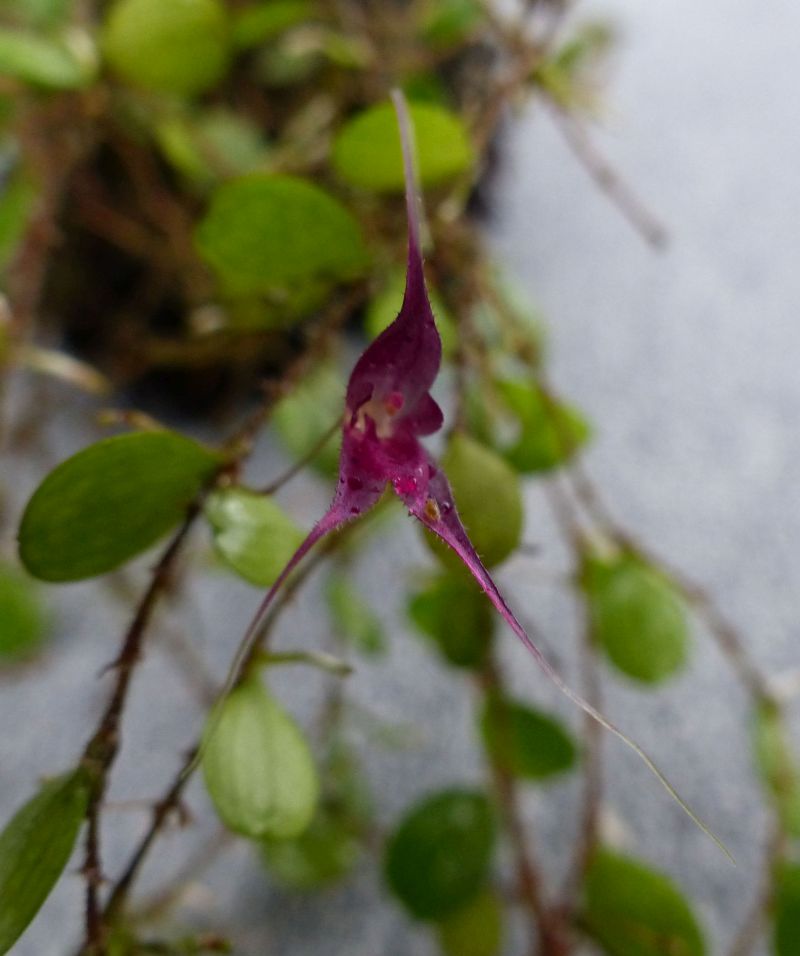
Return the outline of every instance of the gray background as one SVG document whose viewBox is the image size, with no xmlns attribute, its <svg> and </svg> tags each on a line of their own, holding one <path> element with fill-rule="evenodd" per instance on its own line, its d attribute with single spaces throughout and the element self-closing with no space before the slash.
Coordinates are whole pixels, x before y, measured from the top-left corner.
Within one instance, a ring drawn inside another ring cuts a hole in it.
<svg viewBox="0 0 800 956">
<path fill-rule="evenodd" d="M 667 253 L 653 256 L 590 182 L 546 117 L 532 110 L 519 117 L 505 148 L 493 235 L 498 255 L 536 300 L 550 323 L 553 379 L 588 411 L 599 428 L 588 462 L 619 516 L 657 549 L 706 584 L 741 629 L 760 664 L 777 676 L 798 667 L 795 582 L 800 579 L 800 515 L 795 488 L 800 459 L 797 301 L 800 143 L 798 111 L 800 8 L 789 0 L 646 3 L 618 0 L 581 5 L 583 13 L 615 17 L 624 35 L 598 142 L 667 224 L 674 239 Z M 698 631 L 691 671 L 656 694 L 646 695 L 607 676 L 607 709 L 665 766 L 681 791 L 730 846 L 740 863 L 734 870 L 677 809 L 634 757 L 613 741 L 606 742 L 612 830 L 622 845 L 671 872 L 694 898 L 719 953 L 742 917 L 758 872 L 764 822 L 748 756 L 745 702 L 726 665 L 702 631 Z M 473 745 L 469 689 L 447 675 L 403 625 L 403 588 L 425 557 L 410 523 L 399 519 L 390 538 L 370 548 L 356 574 L 367 593 L 380 600 L 393 637 L 390 664 L 360 666 L 349 692 L 378 715 L 408 727 L 403 748 L 366 750 L 381 822 L 388 823 L 420 792 L 444 783 L 482 779 Z M 76 757 L 106 688 L 95 676 L 113 654 L 124 620 L 106 585 L 50 589 L 62 625 L 42 669 L 0 677 L 0 819 L 30 793 L 37 776 L 64 768 Z M 236 927 L 237 953 L 427 956 L 435 945 L 375 892 L 376 873 L 366 865 L 346 884 L 307 901 L 271 890 L 247 851 L 236 847 L 193 886 L 180 916 L 214 928 Z M 137 680 L 122 757 L 110 797 L 150 799 L 173 773 L 178 753 L 196 734 L 201 716 L 168 654 L 154 646 Z M 543 558 L 514 558 L 499 575 L 514 604 L 546 628 L 548 644 L 572 676 L 573 612 L 548 575 L 564 564 L 539 490 L 530 488 L 527 540 L 541 546 Z M 257 592 L 209 571 L 190 589 L 190 614 L 161 614 L 163 629 L 182 627 L 213 664 L 221 668 L 259 598 Z M 79 930 L 82 882 L 66 877 L 14 952 L 15 956 L 66 956 Z M 525 807 L 549 873 L 557 874 L 573 832 L 576 793 L 568 783 L 529 796 Z M 14 482 L 22 502 L 44 467 L 92 439 L 84 415 L 55 413 L 41 462 Z M 505 652 L 518 690 L 578 721 L 509 636 Z M 316 646 L 327 637 L 312 590 L 284 619 L 278 644 Z M 321 677 L 305 669 L 281 676 L 276 685 L 291 708 L 302 716 L 321 692 Z M 113 810 L 106 857 L 111 870 L 145 821 L 140 809 Z M 287 489 L 282 501 L 307 524 L 326 505 L 326 488 L 301 480 Z M 144 883 L 152 886 L 179 861 L 193 834 L 166 836 Z M 280 470 L 279 453 L 266 441 L 252 471 L 261 483 Z M 210 826 L 202 787 L 190 790 L 199 834 Z M 145 577 L 145 561 L 130 575 L 136 588 Z M 524 952 L 512 930 L 507 954 Z"/>
</svg>

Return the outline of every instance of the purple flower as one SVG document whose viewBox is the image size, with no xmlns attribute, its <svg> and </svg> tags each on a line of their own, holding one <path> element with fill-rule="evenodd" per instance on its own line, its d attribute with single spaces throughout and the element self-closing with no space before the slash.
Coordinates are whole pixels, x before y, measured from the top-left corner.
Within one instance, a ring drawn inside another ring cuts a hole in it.
<svg viewBox="0 0 800 956">
<path fill-rule="evenodd" d="M 421 443 L 420 438 L 437 432 L 443 424 L 443 412 L 429 393 L 441 364 L 441 342 L 431 309 L 425 283 L 412 161 L 410 120 L 403 95 L 395 91 L 393 98 L 400 126 L 406 185 L 406 201 L 409 227 L 407 276 L 404 298 L 399 315 L 362 354 L 351 373 L 346 395 L 338 484 L 332 504 L 299 547 L 266 596 L 243 641 L 232 672 L 232 684 L 256 640 L 268 606 L 292 570 L 317 541 L 375 506 L 389 483 L 412 515 L 445 542 L 461 559 L 495 607 L 552 682 L 579 707 L 634 750 L 688 814 L 729 855 L 727 850 L 685 803 L 647 754 L 632 740 L 568 686 L 539 649 L 508 606 L 474 548 L 458 514 L 449 482 Z"/>
</svg>

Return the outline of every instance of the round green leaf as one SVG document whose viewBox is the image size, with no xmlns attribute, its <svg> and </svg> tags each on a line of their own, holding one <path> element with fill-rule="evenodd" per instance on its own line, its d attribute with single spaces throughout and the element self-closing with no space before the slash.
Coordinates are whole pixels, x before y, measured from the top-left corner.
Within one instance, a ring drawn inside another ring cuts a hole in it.
<svg viewBox="0 0 800 956">
<path fill-rule="evenodd" d="M 206 507 L 206 515 L 212 527 L 215 550 L 223 561 L 246 580 L 260 587 L 269 586 L 275 581 L 306 535 L 272 498 L 239 488 L 231 488 L 214 492 L 209 498 Z"/>
<path fill-rule="evenodd" d="M 151 546 L 181 520 L 188 506 L 219 465 L 219 457 L 197 443 L 178 434 L 164 431 L 127 434 L 102 440 L 66 460 L 46 477 L 26 506 L 19 532 L 20 555 L 24 565 L 35 577 L 52 582 L 76 581 L 109 572 Z"/>
<path fill-rule="evenodd" d="M 366 251 L 357 222 L 339 201 L 316 185 L 296 177 L 264 174 L 252 174 L 223 184 L 214 192 L 209 209 L 196 230 L 195 238 L 199 252 L 215 271 L 229 292 L 237 294 L 253 294 L 275 292 L 304 286 L 313 281 L 335 282 L 354 279 L 363 271 L 366 263 Z"/>
<path fill-rule="evenodd" d="M 252 838 L 269 837 L 283 839 L 297 837 L 309 826 L 317 806 L 319 787 L 315 766 L 306 740 L 294 721 L 256 679 L 251 679 L 233 691 L 209 717 L 202 750 L 202 763 L 207 790 L 221 819 L 232 830 Z"/>
<path fill-rule="evenodd" d="M 74 89 L 85 85 L 91 80 L 94 70 L 93 63 L 83 61 L 64 43 L 32 34 L 6 29 L 0 29 L 0 76 L 11 76 L 36 86 L 54 89 Z"/>
<path fill-rule="evenodd" d="M 495 956 L 501 951 L 503 934 L 503 907 L 495 894 L 487 890 L 478 895 L 465 906 L 450 915 L 440 922 L 437 928 L 440 947 L 445 956 Z"/>
<path fill-rule="evenodd" d="M 590 436 L 590 427 L 578 410 L 547 395 L 534 383 L 527 381 L 504 380 L 496 383 L 499 396 L 514 418 L 517 424 L 517 433 L 513 439 L 497 447 L 509 463 L 520 473 L 532 473 L 550 470 L 567 463 Z"/>
<path fill-rule="evenodd" d="M 438 575 L 423 591 L 412 596 L 408 606 L 409 617 L 418 630 L 433 639 L 442 655 L 453 665 L 468 668 L 478 668 L 483 663 L 491 643 L 495 621 L 492 607 L 471 577 L 460 573 Z"/>
<path fill-rule="evenodd" d="M 786 734 L 786 728 L 779 712 L 772 704 L 766 703 L 757 708 L 753 723 L 753 743 L 757 767 L 766 788 L 773 800 L 786 833 L 794 837 L 800 837 L 800 774 Z"/>
<path fill-rule="evenodd" d="M 334 143 L 332 161 L 339 176 L 351 185 L 379 192 L 403 191 L 404 177 L 397 119 L 391 104 L 383 103 L 365 110 L 343 126 Z M 474 160 L 474 153 L 463 124 L 458 116 L 441 106 L 425 103 L 411 103 L 410 112 L 414 127 L 420 180 L 423 185 L 434 185 L 452 178 L 470 167 Z"/>
<path fill-rule="evenodd" d="M 284 445 L 298 459 L 305 458 L 331 428 L 344 403 L 345 380 L 333 364 L 322 364 L 310 374 L 285 398 L 274 409 L 272 420 Z M 338 471 L 340 436 L 332 436 L 310 463 L 318 472 L 327 477 L 334 477 Z"/>
<path fill-rule="evenodd" d="M 360 852 L 360 844 L 350 827 L 333 813 L 324 809 L 319 811 L 310 825 L 299 837 L 291 840 L 266 840 L 262 842 L 262 850 L 265 863 L 277 882 L 291 889 L 300 890 L 314 889 L 341 879 L 353 866 Z"/>
<path fill-rule="evenodd" d="M 117 0 L 110 9 L 104 26 L 103 46 L 106 57 L 113 70 L 131 84 L 153 91 L 189 95 L 199 93 L 211 87 L 222 77 L 228 62 L 228 25 L 224 6 L 217 0 Z"/>
<path fill-rule="evenodd" d="M 89 787 L 85 772 L 78 770 L 52 780 L 43 786 L 38 794 L 21 807 L 0 834 L 0 956 L 8 952 L 39 910 L 62 873 L 71 855 L 88 804 Z"/>
<path fill-rule="evenodd" d="M 479 892 L 487 876 L 495 835 L 492 812 L 486 797 L 481 793 L 468 790 L 452 789 L 438 793 L 424 800 L 407 814 L 389 840 L 385 860 L 385 872 L 391 890 L 415 917 L 422 919 L 438 919 L 448 916 L 463 906 Z"/>
<path fill-rule="evenodd" d="M 405 271 L 395 270 L 390 275 L 385 285 L 370 301 L 365 314 L 364 323 L 365 330 L 370 339 L 374 338 L 394 321 L 398 314 L 402 304 L 405 286 Z M 458 332 L 453 320 L 435 290 L 430 289 L 430 301 L 442 342 L 443 355 L 452 356 L 458 345 Z"/>
<path fill-rule="evenodd" d="M 543 780 L 567 771 L 573 767 L 577 759 L 577 748 L 571 735 L 560 722 L 546 714 L 514 701 L 494 697 L 488 700 L 481 714 L 480 727 L 485 746 L 494 760 L 508 772 L 516 776 L 534 780 Z"/>
<path fill-rule="evenodd" d="M 270 0 L 245 7 L 236 16 L 232 28 L 234 43 L 242 49 L 257 46 L 276 37 L 290 28 L 306 21 L 313 19 L 314 7 L 310 0 Z"/>
<path fill-rule="evenodd" d="M 686 899 L 671 880 L 642 863 L 606 850 L 596 852 L 586 877 L 584 910 L 581 922 L 608 956 L 663 956 L 668 953 L 677 956 L 704 956 L 706 949 L 700 927 Z"/>
<path fill-rule="evenodd" d="M 30 579 L 14 566 L 0 562 L 0 664 L 8 661 L 12 662 L 25 657 L 36 651 L 44 638 L 46 627 L 46 616 Z"/>
<path fill-rule="evenodd" d="M 455 433 L 441 461 L 442 469 L 449 479 L 459 514 L 474 546 L 486 566 L 490 567 L 500 563 L 516 549 L 520 542 L 523 525 L 523 507 L 519 477 L 506 462 L 492 450 L 461 433 Z M 448 568 L 462 567 L 459 560 L 442 542 L 427 534 L 426 540 L 433 551 Z"/>
<path fill-rule="evenodd" d="M 773 950 L 776 956 L 795 956 L 800 950 L 800 864 L 780 866 L 776 879 L 776 895 L 774 911 Z"/>
<path fill-rule="evenodd" d="M 584 576 L 591 626 L 594 639 L 620 671 L 641 682 L 654 684 L 664 680 L 681 670 L 687 661 L 689 646 L 689 633 L 686 609 L 682 598 L 666 577 L 634 556 L 624 554 L 608 562 L 591 561 L 586 567 Z"/>
</svg>

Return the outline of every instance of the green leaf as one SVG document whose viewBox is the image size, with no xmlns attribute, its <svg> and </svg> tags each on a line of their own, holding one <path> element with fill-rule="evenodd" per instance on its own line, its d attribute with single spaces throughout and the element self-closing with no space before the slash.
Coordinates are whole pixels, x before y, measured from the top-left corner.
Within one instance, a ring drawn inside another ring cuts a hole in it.
<svg viewBox="0 0 800 956">
<path fill-rule="evenodd" d="M 219 466 L 221 459 L 203 446 L 176 433 L 154 431 L 122 435 L 102 440 L 66 460 L 46 477 L 27 504 L 19 531 L 20 558 L 31 575 L 52 582 L 76 581 L 109 572 L 153 545 L 182 519 L 190 503 Z"/>
<path fill-rule="evenodd" d="M 15 566 L 1 561 L 0 566 L 0 663 L 13 662 L 31 655 L 39 648 L 45 635 L 47 619 L 32 581 Z"/>
<path fill-rule="evenodd" d="M 316 279 L 332 283 L 353 279 L 360 275 L 366 265 L 367 255 L 358 225 L 344 206 L 330 194 L 311 183 L 296 177 L 264 174 L 252 174 L 223 184 L 214 192 L 209 210 L 195 232 L 197 248 L 231 294 L 253 294 L 292 290 Z"/>
<path fill-rule="evenodd" d="M 420 919 L 441 919 L 455 912 L 476 896 L 487 878 L 495 836 L 494 820 L 488 800 L 482 793 L 469 790 L 451 789 L 430 796 L 412 808 L 389 839 L 385 861 L 386 878 L 392 891 L 413 915 Z"/>
<path fill-rule="evenodd" d="M 587 442 L 591 433 L 588 423 L 577 409 L 546 395 L 540 387 L 530 381 L 504 380 L 495 383 L 499 397 L 516 421 L 517 433 L 513 439 L 498 446 L 505 459 L 520 473 L 533 473 L 551 470 L 567 463 L 579 448 Z"/>
<path fill-rule="evenodd" d="M 304 459 L 331 428 L 344 403 L 345 381 L 333 363 L 326 363 L 319 366 L 310 374 L 285 398 L 274 409 L 272 420 L 284 445 L 298 459 Z M 325 477 L 334 477 L 338 470 L 340 435 L 331 438 L 309 464 Z"/>
<path fill-rule="evenodd" d="M 395 112 L 389 103 L 381 103 L 359 114 L 343 126 L 334 143 L 332 161 L 339 176 L 351 185 L 379 192 L 400 192 L 405 187 L 399 134 Z M 463 124 L 457 115 L 440 106 L 426 103 L 411 103 L 410 110 L 415 132 L 420 182 L 426 187 L 449 180 L 468 169 L 474 161 L 474 153 Z"/>
<path fill-rule="evenodd" d="M 461 433 L 456 433 L 452 437 L 441 462 L 442 469 L 449 478 L 458 512 L 476 550 L 487 567 L 498 564 L 507 558 L 520 544 L 523 525 L 523 506 L 519 477 L 505 461 L 492 450 Z M 433 551 L 447 568 L 461 568 L 460 560 L 442 543 L 431 535 L 426 535 L 426 540 Z"/>
<path fill-rule="evenodd" d="M 271 2 L 262 2 L 256 5 L 245 7 L 235 17 L 232 29 L 234 44 L 243 49 L 257 46 L 279 35 L 292 27 L 311 19 L 314 12 L 314 5 L 308 0 L 271 0 Z"/>
<path fill-rule="evenodd" d="M 423 24 L 423 36 L 427 42 L 440 49 L 446 49 L 467 42 L 486 18 L 485 10 L 479 0 L 436 0 Z"/>
<path fill-rule="evenodd" d="M 800 837 L 800 772 L 788 741 L 785 727 L 779 711 L 771 703 L 764 703 L 756 709 L 753 722 L 753 743 L 757 767 L 766 788 L 771 795 L 786 833 L 794 837 Z"/>
<path fill-rule="evenodd" d="M 89 787 L 86 775 L 81 769 L 56 778 L 45 784 L 35 796 L 20 808 L 0 834 L 0 954 L 6 954 L 24 931 L 47 898 L 69 861 L 88 804 Z"/>
<path fill-rule="evenodd" d="M 228 24 L 224 6 L 217 0 L 117 0 L 110 9 L 103 29 L 103 48 L 109 64 L 116 73 L 131 84 L 151 91 L 187 95 L 200 93 L 215 85 L 222 78 L 228 63 Z"/>
<path fill-rule="evenodd" d="M 252 838 L 271 837 L 281 839 L 297 837 L 309 826 L 317 806 L 319 785 L 313 759 L 304 736 L 294 721 L 266 691 L 257 679 L 250 679 L 233 691 L 210 715 L 203 741 L 202 762 L 207 790 L 222 821 L 233 831 Z"/>
<path fill-rule="evenodd" d="M 262 587 L 272 585 L 306 535 L 272 498 L 239 488 L 231 488 L 214 492 L 208 499 L 205 512 L 212 527 L 215 550 L 225 563 L 250 583 Z"/>
<path fill-rule="evenodd" d="M 4 269 L 12 259 L 31 217 L 40 191 L 25 170 L 18 169 L 3 184 L 0 194 L 0 269 Z"/>
<path fill-rule="evenodd" d="M 773 939 L 773 951 L 776 956 L 795 956 L 800 950 L 800 864 L 782 865 L 776 874 Z"/>
<path fill-rule="evenodd" d="M 561 723 L 549 715 L 512 700 L 493 697 L 487 701 L 480 718 L 480 727 L 485 747 L 495 761 L 507 771 L 515 776 L 533 780 L 544 780 L 569 770 L 575 765 L 577 758 L 577 747 L 571 735 Z"/>
<path fill-rule="evenodd" d="M 586 877 L 584 910 L 581 923 L 608 956 L 700 956 L 704 956 L 706 949 L 700 927 L 685 897 L 670 879 L 638 861 L 607 850 L 601 850 L 595 854 Z"/>
<path fill-rule="evenodd" d="M 263 860 L 279 884 L 295 890 L 311 890 L 339 880 L 351 870 L 361 852 L 360 843 L 350 827 L 334 813 L 323 808 L 317 814 L 308 828 L 298 837 L 292 840 L 266 840 L 262 842 Z"/>
<path fill-rule="evenodd" d="M 10 76 L 33 85 L 55 90 L 79 88 L 87 84 L 93 77 L 93 65 L 80 59 L 66 43 L 36 35 L 13 30 L 0 28 L 0 76 Z"/>
<path fill-rule="evenodd" d="M 353 586 L 346 575 L 335 572 L 329 576 L 326 589 L 326 597 L 330 613 L 338 633 L 364 654 L 377 655 L 386 651 L 385 639 L 380 619 Z"/>
<path fill-rule="evenodd" d="M 400 310 L 403 300 L 405 285 L 405 271 L 396 269 L 389 276 L 385 285 L 370 301 L 367 307 L 364 320 L 365 330 L 370 339 L 374 338 L 394 321 Z M 430 301 L 442 342 L 443 355 L 452 356 L 458 345 L 458 331 L 451 316 L 434 289 L 430 289 Z"/>
<path fill-rule="evenodd" d="M 451 914 L 439 923 L 437 929 L 440 947 L 445 956 L 496 956 L 501 952 L 503 937 L 503 904 L 493 892 L 485 890 L 472 900 L 464 907 Z"/>
<path fill-rule="evenodd" d="M 437 576 L 422 592 L 412 595 L 408 607 L 409 617 L 418 630 L 433 639 L 442 655 L 453 665 L 468 668 L 478 668 L 485 661 L 494 631 L 495 619 L 492 607 L 474 581 L 464 573 L 448 573 Z"/>
<path fill-rule="evenodd" d="M 689 647 L 689 630 L 685 604 L 673 584 L 661 573 L 633 555 L 622 554 L 611 560 L 602 562 L 594 560 L 587 563 L 584 574 L 584 586 L 587 594 L 590 623 L 594 639 L 617 668 L 628 676 L 643 683 L 656 684 L 678 673 L 686 664 Z"/>
</svg>

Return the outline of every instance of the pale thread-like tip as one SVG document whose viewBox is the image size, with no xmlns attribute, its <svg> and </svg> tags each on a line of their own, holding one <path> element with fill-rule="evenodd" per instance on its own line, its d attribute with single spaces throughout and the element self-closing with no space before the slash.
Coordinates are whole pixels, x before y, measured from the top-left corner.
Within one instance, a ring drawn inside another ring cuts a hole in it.
<svg viewBox="0 0 800 956">
<path fill-rule="evenodd" d="M 414 154 L 414 132 L 406 97 L 400 88 L 394 88 L 390 93 L 397 117 L 402 152 L 409 237 L 409 266 L 421 265 L 421 232 L 418 197 L 419 193 Z"/>
</svg>

